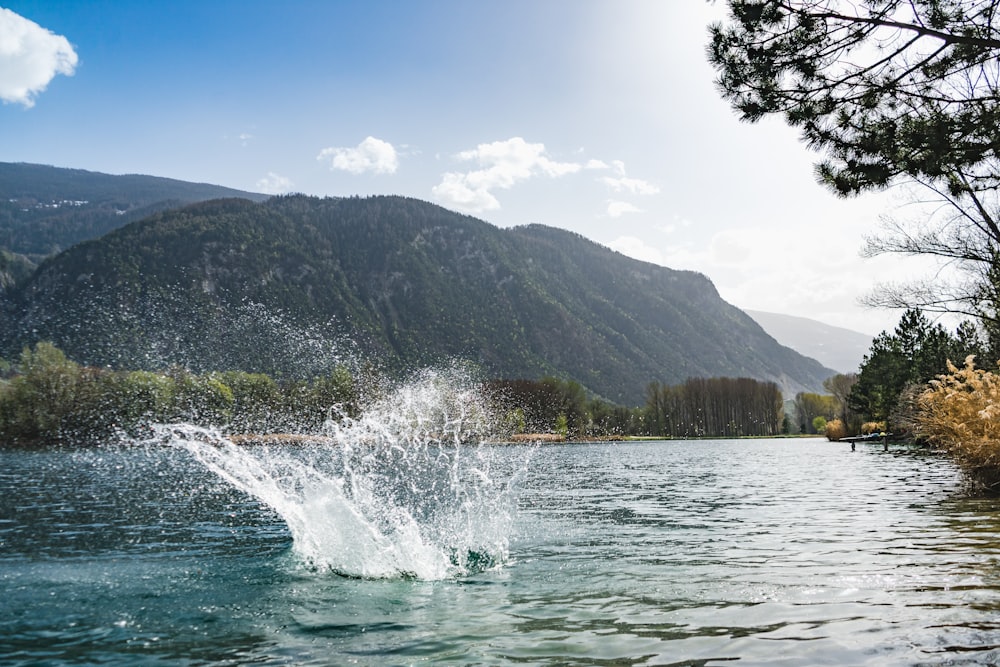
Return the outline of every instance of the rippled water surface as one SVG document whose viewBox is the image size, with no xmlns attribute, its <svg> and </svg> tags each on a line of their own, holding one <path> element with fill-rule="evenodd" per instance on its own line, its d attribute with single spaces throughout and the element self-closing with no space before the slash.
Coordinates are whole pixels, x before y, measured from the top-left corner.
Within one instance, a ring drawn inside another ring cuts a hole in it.
<svg viewBox="0 0 1000 667">
<path fill-rule="evenodd" d="M 519 481 L 507 562 L 498 568 L 436 580 L 346 578 L 301 561 L 282 516 L 253 496 L 228 486 L 183 449 L 112 449 L 79 453 L 0 451 L 0 665 L 265 664 L 814 665 L 988 664 L 1000 662 L 1000 507 L 994 499 L 970 498 L 948 460 L 919 451 L 830 444 L 817 440 L 755 440 L 572 445 L 503 450 L 527 469 Z"/>
</svg>

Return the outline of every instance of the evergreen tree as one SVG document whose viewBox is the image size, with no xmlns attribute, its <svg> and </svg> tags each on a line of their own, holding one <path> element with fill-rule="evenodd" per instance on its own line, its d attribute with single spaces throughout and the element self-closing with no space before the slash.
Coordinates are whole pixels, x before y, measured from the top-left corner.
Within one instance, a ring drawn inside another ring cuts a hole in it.
<svg viewBox="0 0 1000 667">
<path fill-rule="evenodd" d="M 947 370 L 947 360 L 961 352 L 956 342 L 940 324 L 932 324 L 929 319 L 918 310 L 912 309 L 905 312 L 893 334 L 883 332 L 875 338 L 869 353 L 864 357 L 857 380 L 850 392 L 848 399 L 849 407 L 866 418 L 877 421 L 888 420 L 903 391 L 910 385 L 925 383 Z"/>
<path fill-rule="evenodd" d="M 805 141 L 825 156 L 817 166 L 818 178 L 841 196 L 904 181 L 916 184 L 923 194 L 930 193 L 934 206 L 921 209 L 921 218 L 907 222 L 889 221 L 882 233 L 871 237 L 865 250 L 868 255 L 893 254 L 934 256 L 958 270 L 954 280 L 935 279 L 879 288 L 868 300 L 873 306 L 919 307 L 928 312 L 954 312 L 977 318 L 989 329 L 1000 329 L 1000 144 L 997 133 L 1000 116 L 1000 0 L 872 0 L 861 4 L 844 0 L 729 0 L 729 22 L 712 25 L 709 58 L 719 72 L 718 87 L 744 120 L 753 122 L 775 113 L 800 130 Z"/>
<path fill-rule="evenodd" d="M 719 71 L 718 87 L 746 121 L 756 121 L 769 114 L 782 114 L 790 125 L 800 128 L 808 144 L 826 152 L 827 159 L 817 169 L 824 181 L 843 195 L 886 185 L 901 174 L 935 180 L 955 175 L 978 179 L 981 187 L 998 187 L 1000 176 L 990 162 L 997 157 L 996 127 L 1000 124 L 1000 99 L 998 95 L 997 56 L 1000 51 L 1000 13 L 997 0 L 874 0 L 862 3 L 833 0 L 729 0 L 730 22 L 711 26 L 710 60 Z"/>
</svg>

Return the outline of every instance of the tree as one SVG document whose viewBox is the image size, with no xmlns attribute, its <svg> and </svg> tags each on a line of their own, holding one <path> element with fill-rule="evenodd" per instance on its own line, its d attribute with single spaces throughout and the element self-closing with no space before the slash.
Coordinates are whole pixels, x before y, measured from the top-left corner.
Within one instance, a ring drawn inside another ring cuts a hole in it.
<svg viewBox="0 0 1000 667">
<path fill-rule="evenodd" d="M 925 383 L 946 370 L 949 358 L 962 354 L 955 341 L 940 324 L 933 324 L 919 310 L 907 310 L 892 335 L 884 331 L 875 338 L 869 353 L 864 358 L 857 381 L 852 388 L 848 398 L 850 408 L 866 418 L 876 421 L 888 420 L 899 400 L 900 396 L 908 386 Z"/>
<path fill-rule="evenodd" d="M 10 403 L 1 410 L 5 416 L 3 421 L 10 425 L 7 429 L 17 438 L 28 440 L 38 439 L 39 434 L 48 433 L 61 437 L 68 418 L 75 409 L 76 390 L 81 378 L 80 367 L 50 342 L 43 341 L 36 344 L 34 349 L 24 348 L 17 367 L 21 375 L 12 380 L 9 393 Z"/>
<path fill-rule="evenodd" d="M 835 400 L 838 408 L 835 417 L 840 420 L 845 428 L 855 429 L 860 426 L 860 422 L 855 417 L 849 407 L 848 400 L 851 390 L 856 383 L 858 378 L 856 373 L 836 374 L 823 381 L 823 387 Z"/>
<path fill-rule="evenodd" d="M 820 415 L 813 418 L 812 423 L 812 427 L 814 431 L 819 434 L 825 433 L 828 421 L 825 417 Z"/>
<path fill-rule="evenodd" d="M 689 378 L 683 385 L 669 386 L 654 382 L 647 386 L 646 422 L 648 434 L 672 437 L 712 436 L 733 437 L 751 435 L 775 435 L 780 432 L 783 418 L 783 403 L 780 391 L 775 383 L 746 378 Z"/>
<path fill-rule="evenodd" d="M 549 376 L 537 381 L 527 380 L 495 380 L 487 383 L 486 390 L 499 405 L 506 411 L 520 410 L 519 422 L 522 429 L 532 432 L 546 432 L 564 421 L 568 433 L 581 434 L 589 424 L 590 418 L 586 405 L 587 401 L 586 392 L 580 384 L 574 381 L 565 381 Z"/>
<path fill-rule="evenodd" d="M 806 392 L 799 392 L 794 399 L 794 407 L 802 433 L 820 433 L 816 419 L 822 416 L 822 425 L 836 417 L 839 409 L 838 401 L 832 396 Z"/>
<path fill-rule="evenodd" d="M 723 95 L 747 121 L 756 121 L 769 114 L 783 114 L 789 124 L 801 129 L 807 143 L 827 152 L 828 159 L 818 166 L 819 176 L 839 193 L 848 194 L 886 185 L 900 175 L 929 179 L 965 178 L 985 187 L 1000 185 L 1000 173 L 983 165 L 997 158 L 996 128 L 1000 123 L 996 56 L 1000 51 L 1000 15 L 997 0 L 872 0 L 863 4 L 836 0 L 729 0 L 730 23 L 711 25 L 710 61 L 720 72 L 718 83 Z"/>
<path fill-rule="evenodd" d="M 922 217 L 902 221 L 891 217 L 884 217 L 880 232 L 866 238 L 862 254 L 868 257 L 884 255 L 925 256 L 936 258 L 943 265 L 932 278 L 899 284 L 882 285 L 863 300 L 872 307 L 907 308 L 915 307 L 929 313 L 953 313 L 978 319 L 988 339 L 1000 341 L 1000 219 L 1000 197 L 995 184 L 982 191 L 967 190 L 945 191 L 939 183 L 923 182 L 924 188 L 934 195 L 924 202 Z M 996 163 L 995 172 L 1000 174 L 1000 163 Z"/>
<path fill-rule="evenodd" d="M 889 220 L 882 234 L 868 239 L 865 252 L 871 256 L 886 253 L 935 256 L 959 269 L 957 277 L 943 285 L 940 280 L 882 287 L 868 301 L 874 305 L 922 308 L 929 312 L 958 312 L 978 318 L 989 327 L 1000 327 L 1000 161 L 997 128 L 1000 124 L 1000 0 L 872 0 L 860 4 L 843 0 L 729 0 L 730 20 L 710 27 L 709 59 L 719 72 L 718 88 L 744 120 L 753 122 L 772 114 L 781 114 L 789 125 L 799 128 L 808 145 L 826 156 L 816 167 L 819 179 L 842 197 L 908 180 L 925 189 L 940 206 L 913 225 Z"/>
</svg>

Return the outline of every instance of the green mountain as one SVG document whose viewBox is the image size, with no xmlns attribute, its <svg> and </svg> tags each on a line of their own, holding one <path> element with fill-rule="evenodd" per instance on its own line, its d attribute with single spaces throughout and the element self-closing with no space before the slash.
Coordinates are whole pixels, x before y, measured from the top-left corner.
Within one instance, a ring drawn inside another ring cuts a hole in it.
<svg viewBox="0 0 1000 667">
<path fill-rule="evenodd" d="M 196 202 L 226 197 L 240 197 L 260 201 L 268 196 L 207 184 L 201 184 L 144 175 L 111 175 L 81 170 L 22 163 L 0 163 L 0 248 L 36 260 L 86 240 L 97 238 L 112 230 L 160 211 Z"/>
<path fill-rule="evenodd" d="M 43 263 L 31 278 L 9 294 L 0 328 L 2 349 L 7 355 L 38 339 L 49 339 L 81 363 L 134 368 L 160 368 L 176 362 L 194 370 L 237 369 L 275 373 L 310 372 L 303 364 L 329 340 L 338 355 L 376 359 L 379 366 L 400 371 L 460 358 L 474 361 L 493 377 L 532 378 L 549 375 L 575 380 L 602 397 L 625 404 L 640 404 L 648 381 L 679 383 L 690 377 L 739 376 L 777 381 L 785 391 L 816 390 L 833 371 L 777 343 L 743 312 L 722 300 L 706 276 L 635 261 L 574 233 L 538 225 L 506 229 L 417 200 L 398 197 L 324 199 L 290 195 L 258 203 L 240 199 L 215 200 L 157 214 L 70 249 Z"/>
</svg>

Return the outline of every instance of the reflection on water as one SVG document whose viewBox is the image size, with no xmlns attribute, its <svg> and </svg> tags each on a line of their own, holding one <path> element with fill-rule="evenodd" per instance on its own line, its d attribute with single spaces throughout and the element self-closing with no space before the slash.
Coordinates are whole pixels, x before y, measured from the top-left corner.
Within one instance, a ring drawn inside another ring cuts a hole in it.
<svg viewBox="0 0 1000 667">
<path fill-rule="evenodd" d="M 821 440 L 640 443 L 542 447 L 522 485 L 505 567 L 439 581 L 350 579 L 302 566 L 282 517 L 258 501 L 220 482 L 183 450 L 110 450 L 85 453 L 0 451 L 0 664 L 92 664 L 434 664 L 793 665 L 968 665 L 1000 662 L 1000 507 L 995 499 L 966 497 L 960 476 L 947 461 L 927 452 L 859 447 L 857 452 Z"/>
</svg>

